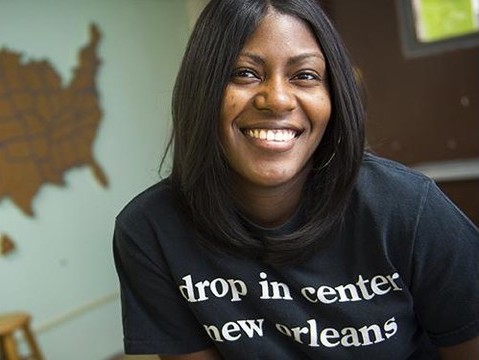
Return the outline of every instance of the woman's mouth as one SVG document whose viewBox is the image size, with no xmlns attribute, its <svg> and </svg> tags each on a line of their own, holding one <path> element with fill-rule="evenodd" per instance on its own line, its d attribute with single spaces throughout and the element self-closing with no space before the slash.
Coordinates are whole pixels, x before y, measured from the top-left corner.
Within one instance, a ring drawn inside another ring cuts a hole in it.
<svg viewBox="0 0 479 360">
<path fill-rule="evenodd" d="M 244 135 L 250 138 L 255 139 L 270 141 L 281 142 L 287 142 L 292 140 L 299 135 L 298 131 L 291 129 L 244 129 L 243 131 Z"/>
</svg>

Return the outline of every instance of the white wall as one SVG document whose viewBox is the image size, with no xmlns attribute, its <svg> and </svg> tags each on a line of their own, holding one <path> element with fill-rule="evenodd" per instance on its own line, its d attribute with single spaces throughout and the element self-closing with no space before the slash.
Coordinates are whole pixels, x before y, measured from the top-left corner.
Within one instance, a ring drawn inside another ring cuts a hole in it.
<svg viewBox="0 0 479 360">
<path fill-rule="evenodd" d="M 103 117 L 94 146 L 94 155 L 111 182 L 108 188 L 101 187 L 87 167 L 66 172 L 65 187 L 45 185 L 34 199 L 33 206 L 36 216 L 28 218 L 8 199 L 0 200 L 0 231 L 9 234 L 16 242 L 17 252 L 0 258 L 0 313 L 18 310 L 29 311 L 33 316 L 33 326 L 47 360 L 100 360 L 122 351 L 118 283 L 112 260 L 111 243 L 114 217 L 130 198 L 157 180 L 158 163 L 167 138 L 170 119 L 170 93 L 187 39 L 189 24 L 185 0 L 16 0 L 0 0 L 0 46 L 24 54 L 24 60 L 47 59 L 61 75 L 65 84 L 69 81 L 77 61 L 77 51 L 87 43 L 89 23 L 96 22 L 102 34 L 99 52 L 102 61 L 97 80 Z"/>
</svg>

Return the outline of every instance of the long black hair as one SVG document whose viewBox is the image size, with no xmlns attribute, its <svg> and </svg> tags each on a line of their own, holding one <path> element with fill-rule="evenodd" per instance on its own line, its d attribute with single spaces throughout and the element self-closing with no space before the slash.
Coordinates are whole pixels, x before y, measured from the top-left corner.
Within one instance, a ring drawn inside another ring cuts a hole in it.
<svg viewBox="0 0 479 360">
<path fill-rule="evenodd" d="M 341 222 L 351 194 L 362 158 L 364 146 L 364 113 L 362 101 L 347 52 L 338 34 L 316 0 L 212 0 L 202 12 L 191 35 L 177 78 L 173 93 L 172 105 L 173 131 L 167 151 L 173 151 L 172 167 L 170 181 L 203 244 L 209 248 L 233 254 L 259 258 L 274 265 L 299 261 L 322 245 Z M 218 131 L 222 99 L 237 57 L 248 38 L 255 30 L 262 19 L 271 10 L 299 18 L 307 24 L 315 35 L 326 59 L 329 89 L 332 105 L 331 117 L 321 142 L 313 156 L 313 167 L 308 183 L 308 201 L 301 226 L 291 234 L 273 239 L 259 237 L 249 232 L 245 226 L 231 192 L 231 172 L 221 147 Z"/>
</svg>

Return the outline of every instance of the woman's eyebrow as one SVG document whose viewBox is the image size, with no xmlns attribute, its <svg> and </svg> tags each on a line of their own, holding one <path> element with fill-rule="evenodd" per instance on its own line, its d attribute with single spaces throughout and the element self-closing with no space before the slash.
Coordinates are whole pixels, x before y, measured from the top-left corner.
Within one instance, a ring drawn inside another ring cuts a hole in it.
<svg viewBox="0 0 479 360">
<path fill-rule="evenodd" d="M 243 52 L 239 55 L 242 57 L 246 57 L 250 59 L 255 63 L 264 65 L 265 63 L 265 62 L 264 58 L 257 54 L 249 52 Z"/>
<path fill-rule="evenodd" d="M 288 66 L 296 64 L 310 58 L 315 58 L 319 59 L 323 62 L 325 62 L 324 56 L 319 52 L 307 52 L 309 53 L 300 54 L 289 58 L 287 62 Z M 242 52 L 239 57 L 244 57 L 248 58 L 254 62 L 258 64 L 264 65 L 266 63 L 265 59 L 261 56 L 257 54 L 250 52 Z"/>
<path fill-rule="evenodd" d="M 314 52 L 312 53 L 306 53 L 295 56 L 292 57 L 288 59 L 287 63 L 288 67 L 289 65 L 293 65 L 299 63 L 303 61 L 311 58 L 315 58 L 319 59 L 323 62 L 325 62 L 324 56 L 320 53 L 318 52 Z"/>
</svg>

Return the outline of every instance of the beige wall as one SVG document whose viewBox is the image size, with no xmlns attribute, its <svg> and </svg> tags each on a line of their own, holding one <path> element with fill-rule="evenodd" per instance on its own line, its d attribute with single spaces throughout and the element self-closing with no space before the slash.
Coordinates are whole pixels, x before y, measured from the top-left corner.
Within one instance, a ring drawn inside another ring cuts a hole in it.
<svg viewBox="0 0 479 360">
<path fill-rule="evenodd" d="M 27 311 L 33 315 L 33 328 L 47 360 L 103 360 L 122 351 L 121 315 L 118 293 L 118 280 L 114 269 L 111 243 L 115 215 L 136 194 L 158 180 L 158 165 L 169 135 L 171 92 L 189 32 L 189 21 L 185 0 L 102 0 L 63 1 L 53 0 L 23 1 L 0 0 L 0 47 L 23 55 L 23 61 L 47 60 L 67 85 L 70 81 L 80 48 L 88 41 L 89 23 L 96 23 L 102 35 L 98 50 L 101 61 L 97 82 L 103 116 L 94 145 L 94 155 L 109 179 L 109 188 L 102 188 L 85 166 L 65 172 L 65 186 L 45 185 L 32 201 L 36 217 L 27 217 L 7 198 L 0 199 L 0 233 L 5 232 L 16 242 L 17 250 L 6 257 L 0 256 L 0 312 Z"/>
<path fill-rule="evenodd" d="M 209 0 L 186 0 L 186 5 L 189 22 L 189 26 L 191 30 L 192 29 L 197 18 L 201 12 L 204 7 L 205 7 Z"/>
</svg>

